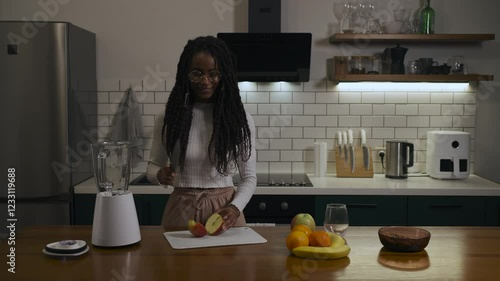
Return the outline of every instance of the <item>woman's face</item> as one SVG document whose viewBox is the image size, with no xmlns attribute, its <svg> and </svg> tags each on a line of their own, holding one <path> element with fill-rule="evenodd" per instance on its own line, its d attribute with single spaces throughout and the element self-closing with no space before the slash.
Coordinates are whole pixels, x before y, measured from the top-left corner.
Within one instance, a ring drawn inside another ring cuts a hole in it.
<svg viewBox="0 0 500 281">
<path fill-rule="evenodd" d="M 220 73 L 219 73 L 213 56 L 206 52 L 199 52 L 194 55 L 192 59 L 189 71 L 190 89 L 194 97 L 196 102 L 209 102 L 211 101 L 220 80 Z"/>
</svg>

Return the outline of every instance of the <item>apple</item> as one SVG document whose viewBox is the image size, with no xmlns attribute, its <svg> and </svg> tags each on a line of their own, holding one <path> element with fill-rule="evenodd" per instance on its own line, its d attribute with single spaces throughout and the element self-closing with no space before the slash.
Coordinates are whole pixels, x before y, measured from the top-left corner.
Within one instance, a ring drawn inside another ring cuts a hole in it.
<svg viewBox="0 0 500 281">
<path fill-rule="evenodd" d="M 213 213 L 208 219 L 205 225 L 205 227 L 207 231 L 210 235 L 215 236 L 220 234 L 224 232 L 222 226 L 224 222 L 224 221 L 221 215 L 217 213 Z"/>
<path fill-rule="evenodd" d="M 302 224 L 307 226 L 313 231 L 315 230 L 316 226 L 314 218 L 309 214 L 307 213 L 300 213 L 296 215 L 295 215 L 292 220 L 291 223 L 291 230 L 294 226 Z"/>
<path fill-rule="evenodd" d="M 195 236 L 198 237 L 202 237 L 206 235 L 207 234 L 207 230 L 204 225 L 200 223 L 193 220 L 189 220 L 188 223 L 188 228 L 191 233 Z"/>
</svg>

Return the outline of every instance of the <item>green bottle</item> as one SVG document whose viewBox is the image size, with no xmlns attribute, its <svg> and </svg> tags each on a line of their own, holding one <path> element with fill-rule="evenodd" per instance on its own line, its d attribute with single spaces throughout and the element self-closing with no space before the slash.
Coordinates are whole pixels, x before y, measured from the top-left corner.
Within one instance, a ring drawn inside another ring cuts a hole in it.
<svg viewBox="0 0 500 281">
<path fill-rule="evenodd" d="M 435 11 L 430 6 L 430 0 L 426 0 L 426 5 L 422 10 L 420 13 L 420 33 L 425 34 L 434 34 L 434 29 Z"/>
</svg>

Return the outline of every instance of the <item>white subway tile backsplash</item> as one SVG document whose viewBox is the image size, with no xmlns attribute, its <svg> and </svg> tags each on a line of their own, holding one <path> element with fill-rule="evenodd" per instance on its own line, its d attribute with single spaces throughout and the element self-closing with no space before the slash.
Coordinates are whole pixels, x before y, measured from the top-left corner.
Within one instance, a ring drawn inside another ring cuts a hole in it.
<svg viewBox="0 0 500 281">
<path fill-rule="evenodd" d="M 97 95 L 97 101 L 99 104 L 104 103 L 109 103 L 109 93 L 107 92 L 98 92 Z"/>
<path fill-rule="evenodd" d="M 154 134 L 154 127 L 143 127 L 142 131 L 143 135 L 143 137 L 148 138 L 153 138 Z"/>
<path fill-rule="evenodd" d="M 315 126 L 330 127 L 335 126 L 336 128 L 338 121 L 338 117 L 336 116 L 316 116 L 315 119 Z"/>
<path fill-rule="evenodd" d="M 270 148 L 270 141 L 273 139 L 263 139 L 257 138 L 255 142 L 256 150 L 269 150 Z"/>
<path fill-rule="evenodd" d="M 281 91 L 283 92 L 270 92 L 270 102 L 273 103 L 292 103 L 292 92 L 285 92 Z"/>
<path fill-rule="evenodd" d="M 361 103 L 361 92 L 339 92 L 339 103 Z"/>
<path fill-rule="evenodd" d="M 170 95 L 170 92 L 155 92 L 155 103 L 162 103 L 166 105 L 167 102 Z"/>
<path fill-rule="evenodd" d="M 97 91 L 119 91 L 120 89 L 120 80 L 116 79 L 99 79 L 97 82 Z"/>
<path fill-rule="evenodd" d="M 125 91 L 129 88 L 132 87 L 133 91 L 142 91 L 143 89 L 142 80 L 138 79 L 134 80 L 135 79 L 123 79 L 125 80 L 120 80 L 120 91 Z"/>
<path fill-rule="evenodd" d="M 280 91 L 281 85 L 280 87 L 280 82 L 258 82 L 257 85 L 257 91 L 263 91 L 267 92 Z"/>
<path fill-rule="evenodd" d="M 108 115 L 98 115 L 97 120 L 99 128 L 100 127 L 106 127 L 110 126 L 110 120 Z"/>
<path fill-rule="evenodd" d="M 300 126 L 302 127 L 307 126 L 314 126 L 315 124 L 315 117 L 313 116 L 292 116 L 292 122 L 293 126 L 297 127 Z"/>
<path fill-rule="evenodd" d="M 408 103 L 420 103 L 418 104 L 425 103 L 430 103 L 430 93 L 428 92 L 408 92 Z"/>
<path fill-rule="evenodd" d="M 455 128 L 459 127 L 466 128 L 474 128 L 475 126 L 475 116 L 453 116 L 453 127 Z"/>
<path fill-rule="evenodd" d="M 433 127 L 452 127 L 453 122 L 453 118 L 450 116 L 430 116 L 430 126 Z"/>
<path fill-rule="evenodd" d="M 276 150 L 291 150 L 292 148 L 292 139 L 270 139 L 269 141 L 269 145 L 270 145 L 269 149 Z"/>
<path fill-rule="evenodd" d="M 327 91 L 327 80 L 320 80 L 321 81 L 315 80 L 317 81 L 310 80 L 309 82 L 305 82 L 304 85 L 304 91 L 322 92 Z M 331 81 L 328 80 L 330 83 Z"/>
<path fill-rule="evenodd" d="M 154 92 L 134 92 L 134 95 L 138 103 L 155 103 L 155 97 Z"/>
<path fill-rule="evenodd" d="M 242 103 L 246 103 L 247 101 L 247 92 L 241 92 L 240 90 L 240 96 Z"/>
<path fill-rule="evenodd" d="M 476 115 L 476 111 L 477 109 L 476 105 L 464 105 L 464 115 L 474 115 L 474 116 Z"/>
<path fill-rule="evenodd" d="M 427 133 L 430 131 L 438 131 L 441 129 L 436 127 L 432 127 L 430 128 L 418 128 L 417 131 L 417 135 L 419 139 L 427 139 Z"/>
<path fill-rule="evenodd" d="M 396 107 L 396 115 L 418 115 L 418 105 L 416 104 L 397 104 Z"/>
<path fill-rule="evenodd" d="M 341 129 L 337 127 L 332 127 L 328 128 L 328 127 L 326 128 L 327 132 L 326 137 L 330 139 L 335 139 L 335 141 L 338 139 L 337 134 L 337 132 L 341 131 Z"/>
<path fill-rule="evenodd" d="M 265 139 L 269 139 L 280 138 L 280 131 L 285 128 L 275 127 L 258 127 L 257 130 L 257 137 L 260 138 Z"/>
<path fill-rule="evenodd" d="M 313 139 L 293 139 L 292 142 L 292 149 L 295 150 L 309 150 L 313 149 L 315 140 Z M 306 137 L 308 136 L 303 136 Z"/>
<path fill-rule="evenodd" d="M 382 116 L 362 116 L 361 125 L 361 126 L 366 127 L 380 127 L 384 126 L 384 117 Z"/>
<path fill-rule="evenodd" d="M 166 80 L 166 87 L 165 91 L 170 92 L 171 92 L 174 86 L 176 81 L 175 82 L 175 77 L 171 76 L 173 77 L 167 77 Z"/>
<path fill-rule="evenodd" d="M 280 115 L 280 105 L 278 104 L 258 104 L 258 114 Z"/>
<path fill-rule="evenodd" d="M 281 138 L 294 138 L 294 139 L 303 137 L 303 127 L 286 127 L 280 129 Z"/>
<path fill-rule="evenodd" d="M 115 114 L 118 108 L 118 104 L 112 103 L 107 103 L 103 104 L 98 104 L 97 109 L 97 114 L 100 115 L 111 115 Z"/>
<path fill-rule="evenodd" d="M 385 116 L 384 119 L 384 127 L 405 127 L 407 123 L 407 117 L 405 116 Z"/>
<path fill-rule="evenodd" d="M 301 82 L 280 82 L 280 90 L 281 92 L 285 92 L 290 91 L 288 92 L 300 91 L 304 91 L 304 84 Z"/>
<path fill-rule="evenodd" d="M 109 95 L 109 102 L 112 103 L 120 103 L 125 95 L 125 93 L 123 92 L 110 92 Z"/>
<path fill-rule="evenodd" d="M 304 113 L 304 108 L 303 104 L 281 104 L 281 112 L 282 114 L 301 115 Z"/>
<path fill-rule="evenodd" d="M 383 92 L 362 92 L 362 103 L 366 104 L 377 103 L 384 103 L 385 101 L 385 93 Z"/>
<path fill-rule="evenodd" d="M 292 162 L 292 173 L 306 173 L 307 171 L 305 169 L 305 163 L 303 162 Z M 287 173 L 289 172 L 288 170 Z"/>
<path fill-rule="evenodd" d="M 304 114 L 309 115 L 326 115 L 327 111 L 327 105 L 325 104 L 304 104 Z"/>
<path fill-rule="evenodd" d="M 406 139 L 411 138 L 417 138 L 418 133 L 417 128 L 395 128 L 395 138 L 399 139 L 400 138 Z"/>
<path fill-rule="evenodd" d="M 165 105 L 163 104 L 144 104 L 143 107 L 143 114 L 150 115 L 156 115 L 160 113 L 165 111 Z"/>
<path fill-rule="evenodd" d="M 393 139 L 395 136 L 395 129 L 393 128 L 372 128 L 372 138 L 377 139 Z"/>
<path fill-rule="evenodd" d="M 442 104 L 453 103 L 453 93 L 445 92 L 431 92 L 431 103 L 438 103 Z"/>
<path fill-rule="evenodd" d="M 304 130 L 304 137 L 307 138 L 312 138 L 316 139 L 321 138 L 325 138 L 326 136 L 326 128 L 324 127 L 305 127 Z"/>
<path fill-rule="evenodd" d="M 273 115 L 269 116 L 269 126 L 276 127 L 281 127 L 292 126 L 292 116 L 288 115 Z"/>
<path fill-rule="evenodd" d="M 316 103 L 326 104 L 331 103 L 338 103 L 339 95 L 339 93 L 337 92 L 319 92 L 317 93 L 316 94 Z"/>
<path fill-rule="evenodd" d="M 442 105 L 442 115 L 464 115 L 464 105 L 450 105 L 444 104 L 446 105 Z"/>
<path fill-rule="evenodd" d="M 361 117 L 359 116 L 339 116 L 339 126 L 342 127 L 360 127 L 361 125 Z"/>
<path fill-rule="evenodd" d="M 352 115 L 373 115 L 373 106 L 370 104 L 351 104 L 350 107 L 349 114 Z"/>
<path fill-rule="evenodd" d="M 258 162 L 257 160 L 256 167 L 256 173 L 269 173 L 269 162 Z"/>
<path fill-rule="evenodd" d="M 348 115 L 349 113 L 349 109 L 350 109 L 348 104 L 328 104 L 327 107 L 327 115 Z"/>
<path fill-rule="evenodd" d="M 256 127 L 263 126 L 270 126 L 269 121 L 269 116 L 265 115 L 256 115 L 252 116 L 254 123 L 254 124 Z"/>
<path fill-rule="evenodd" d="M 260 150 L 262 151 L 257 151 L 257 161 L 276 161 L 276 162 L 280 161 L 280 151 L 278 150 Z"/>
<path fill-rule="evenodd" d="M 288 173 L 291 171 L 292 167 L 292 163 L 290 162 L 272 162 L 270 163 L 269 164 L 269 172 L 272 173 Z"/>
<path fill-rule="evenodd" d="M 418 106 L 418 114 L 421 115 L 441 115 L 441 105 L 439 104 L 421 104 L 419 105 Z"/>
<path fill-rule="evenodd" d="M 270 95 L 269 92 L 252 92 L 248 91 L 247 93 L 246 91 L 246 102 L 249 103 L 269 103 L 270 99 Z"/>
<path fill-rule="evenodd" d="M 238 86 L 240 90 L 241 91 L 245 91 L 243 92 L 250 91 L 257 91 L 257 82 L 240 82 L 239 81 Z"/>
<path fill-rule="evenodd" d="M 156 79 L 152 77 L 148 77 L 144 79 L 143 79 L 142 83 L 144 92 L 145 91 L 149 91 L 153 92 L 158 91 L 166 91 L 166 80 Z"/>
<path fill-rule="evenodd" d="M 458 104 L 476 104 L 476 97 L 475 93 L 460 92 L 458 93 L 453 93 L 453 103 Z"/>
<path fill-rule="evenodd" d="M 385 93 L 385 103 L 390 103 L 399 104 L 403 103 L 404 104 L 408 103 L 408 96 L 406 92 L 389 92 Z"/>
<path fill-rule="evenodd" d="M 373 114 L 376 115 L 395 115 L 396 111 L 396 107 L 395 104 L 374 104 L 373 107 Z"/>
<path fill-rule="evenodd" d="M 315 93 L 313 92 L 293 92 L 292 95 L 293 95 L 292 100 L 293 103 L 315 103 Z"/>
<path fill-rule="evenodd" d="M 250 104 L 246 103 L 245 102 L 244 107 L 246 111 L 247 112 L 252 115 L 254 115 L 258 114 L 258 109 L 257 104 Z"/>
<path fill-rule="evenodd" d="M 430 117 L 428 116 L 408 116 L 407 119 L 407 127 L 429 127 L 430 125 Z"/>
<path fill-rule="evenodd" d="M 141 121 L 142 121 L 142 125 L 145 126 L 149 126 L 154 127 L 154 119 L 155 119 L 153 115 L 143 115 Z"/>
<path fill-rule="evenodd" d="M 285 162 L 294 162 L 303 161 L 302 158 L 302 151 L 300 150 L 281 150 L 281 154 L 280 161 Z"/>
</svg>

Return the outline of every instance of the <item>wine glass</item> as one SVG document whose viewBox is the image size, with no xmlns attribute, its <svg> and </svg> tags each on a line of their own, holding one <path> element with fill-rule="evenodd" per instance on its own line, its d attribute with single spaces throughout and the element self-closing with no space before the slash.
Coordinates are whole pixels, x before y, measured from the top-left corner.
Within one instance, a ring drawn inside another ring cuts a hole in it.
<svg viewBox="0 0 500 281">
<path fill-rule="evenodd" d="M 347 208 L 345 204 L 331 203 L 326 206 L 324 222 L 324 227 L 326 231 L 335 233 L 343 237 L 349 225 Z"/>
</svg>

